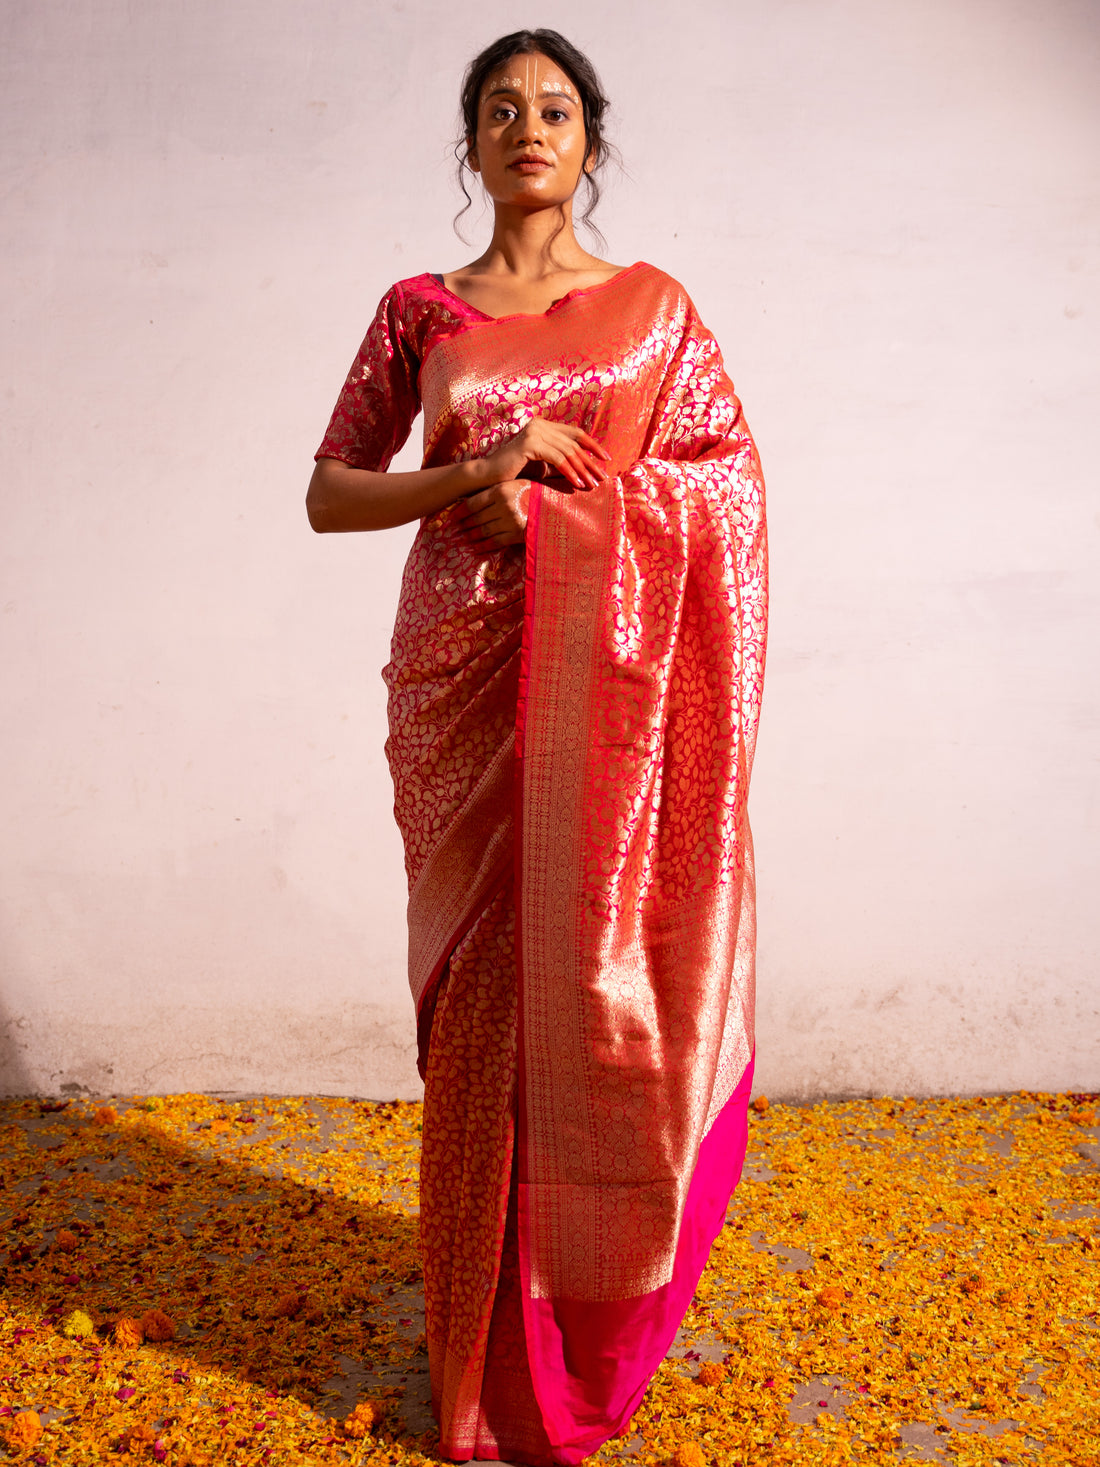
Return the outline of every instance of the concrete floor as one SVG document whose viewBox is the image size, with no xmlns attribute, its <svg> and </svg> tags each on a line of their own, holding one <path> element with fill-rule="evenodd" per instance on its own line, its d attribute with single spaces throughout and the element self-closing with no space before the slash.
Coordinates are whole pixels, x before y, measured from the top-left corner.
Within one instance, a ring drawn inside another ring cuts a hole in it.
<svg viewBox="0 0 1100 1467">
<path fill-rule="evenodd" d="M 390 1394 L 403 1427 L 417 1438 L 432 1430 L 421 1289 L 415 1280 L 387 1287 L 373 1304 L 375 1328 L 391 1343 L 377 1360 L 336 1352 L 337 1371 L 320 1382 L 316 1408 L 327 1417 L 342 1421 L 361 1398 Z M 348 1102 L 306 1097 L 289 1130 L 276 1102 L 260 1096 L 210 1097 L 238 1118 L 244 1111 L 256 1117 L 249 1131 L 252 1189 L 211 1201 L 210 1209 L 226 1211 L 248 1201 L 264 1203 L 280 1170 L 271 1159 L 292 1152 L 294 1185 L 324 1188 L 333 1180 L 334 1157 L 346 1157 L 350 1142 L 346 1124 Z M 0 1220 L 36 1197 L 44 1185 L 61 1185 L 82 1171 L 102 1183 L 124 1183 L 142 1172 L 140 1159 L 113 1145 L 98 1157 L 92 1144 L 75 1161 L 70 1143 L 99 1104 L 111 1104 L 123 1115 L 140 1102 L 110 1097 L 81 1097 L 66 1110 L 46 1108 L 37 1113 L 29 1102 L 6 1102 L 8 1143 L 18 1131 L 41 1161 L 0 1195 Z M 943 1405 L 938 1422 L 902 1422 L 895 1459 L 951 1464 L 958 1458 L 945 1439 L 949 1429 L 995 1438 L 1013 1427 L 1013 1420 L 981 1421 L 965 1409 Z M 796 1388 L 786 1407 L 790 1421 L 811 1425 L 823 1408 L 841 1419 L 854 1398 L 855 1384 L 835 1374 L 817 1374 Z M 730 1342 L 704 1331 L 680 1331 L 668 1356 L 680 1370 L 693 1375 L 703 1361 L 726 1358 Z M 752 1249 L 774 1258 L 777 1274 L 813 1274 L 816 1261 L 806 1249 L 769 1243 L 765 1230 L 750 1234 Z M 1100 1177 L 1100 1129 L 1094 1126 L 1080 1129 L 1079 1172 L 1095 1180 Z M 745 1168 L 745 1180 L 762 1185 L 775 1178 L 768 1149 L 754 1133 Z M 634 1434 L 604 1448 L 602 1459 L 627 1463 L 641 1460 L 645 1442 Z M 415 1189 L 406 1170 L 384 1194 L 411 1218 L 417 1211 Z M 1059 1214 L 1066 1222 L 1066 1238 L 1051 1237 L 1051 1244 L 1071 1244 L 1073 1223 L 1097 1217 L 1100 1206 L 1080 1204 Z M 388 1179 L 386 1164 L 357 1144 L 355 1165 Z M 1000 1132 L 989 1139 L 990 1153 L 1009 1160 L 1014 1152 L 1011 1132 Z M 85 1200 L 67 1209 L 73 1218 L 95 1225 L 97 1205 Z M 177 1215 L 176 1225 L 184 1238 L 203 1230 L 203 1217 Z M 1037 1371 L 1017 1382 L 1021 1396 L 1042 1394 Z M 209 1249 L 202 1256 L 213 1267 L 227 1258 Z M 61 1413 L 47 1406 L 42 1414 L 46 1424 Z M 188 1338 L 185 1326 L 178 1337 L 179 1348 L 187 1350 Z M 875 1131 L 867 1131 L 866 1146 L 875 1146 Z M 731 1217 L 740 1205 L 735 1195 Z"/>
</svg>

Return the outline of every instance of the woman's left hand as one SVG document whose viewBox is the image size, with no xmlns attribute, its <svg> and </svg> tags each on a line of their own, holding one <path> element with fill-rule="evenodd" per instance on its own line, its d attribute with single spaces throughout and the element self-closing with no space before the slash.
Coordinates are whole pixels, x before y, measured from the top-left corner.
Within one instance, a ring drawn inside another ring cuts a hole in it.
<svg viewBox="0 0 1100 1467">
<path fill-rule="evenodd" d="M 478 544 L 500 548 L 524 543 L 528 512 L 527 505 L 531 482 L 525 479 L 515 479 L 496 483 L 466 498 L 459 507 L 460 524 L 467 535 Z"/>
</svg>

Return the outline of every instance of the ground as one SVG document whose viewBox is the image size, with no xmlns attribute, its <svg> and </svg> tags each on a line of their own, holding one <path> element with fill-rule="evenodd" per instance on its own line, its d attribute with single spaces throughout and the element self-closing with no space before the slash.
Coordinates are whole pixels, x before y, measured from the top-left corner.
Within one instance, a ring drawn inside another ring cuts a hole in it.
<svg viewBox="0 0 1100 1467">
<path fill-rule="evenodd" d="M 319 1097 L 187 1096 L 0 1100 L 0 1459 L 42 1464 L 148 1460 L 197 1467 L 331 1463 L 410 1467 L 437 1462 L 428 1399 L 415 1233 L 419 1106 Z M 696 1467 L 900 1462 L 1100 1464 L 1100 1263 L 1100 1134 L 1095 1096 L 1019 1094 L 993 1098 L 847 1100 L 804 1107 L 755 1102 L 746 1171 L 686 1322 L 625 1437 L 610 1443 L 592 1461 Z"/>
</svg>

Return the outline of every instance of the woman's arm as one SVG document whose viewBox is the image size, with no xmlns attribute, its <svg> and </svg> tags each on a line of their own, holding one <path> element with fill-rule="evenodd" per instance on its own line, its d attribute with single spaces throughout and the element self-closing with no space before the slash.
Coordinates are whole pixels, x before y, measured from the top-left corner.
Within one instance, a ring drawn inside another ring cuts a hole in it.
<svg viewBox="0 0 1100 1467">
<path fill-rule="evenodd" d="M 417 471 L 393 473 L 354 468 L 337 459 L 323 457 L 316 462 L 307 493 L 306 507 L 310 525 L 316 533 L 389 529 L 431 515 L 460 498 L 487 486 L 492 481 L 485 476 L 485 460 L 474 460 Z"/>
<path fill-rule="evenodd" d="M 429 516 L 450 504 L 476 492 L 518 478 L 527 462 L 540 461 L 552 464 L 576 489 L 594 488 L 605 476 L 601 461 L 609 457 L 596 440 L 574 426 L 535 417 L 520 432 L 483 458 L 408 472 L 392 473 L 352 467 L 339 459 L 324 457 L 317 460 L 307 493 L 306 506 L 310 525 L 317 533 L 387 529 Z"/>
</svg>

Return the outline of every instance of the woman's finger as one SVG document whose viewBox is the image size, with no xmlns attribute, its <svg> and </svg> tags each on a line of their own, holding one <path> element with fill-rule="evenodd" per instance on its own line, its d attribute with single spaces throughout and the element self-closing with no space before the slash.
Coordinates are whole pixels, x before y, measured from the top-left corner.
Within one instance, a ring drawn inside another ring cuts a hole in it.
<svg viewBox="0 0 1100 1467">
<path fill-rule="evenodd" d="M 583 446 L 586 451 L 607 462 L 611 462 L 611 456 L 596 439 L 582 429 L 577 431 L 577 441 Z"/>
<path fill-rule="evenodd" d="M 517 504 L 504 501 L 470 516 L 464 520 L 462 527 L 464 533 L 479 542 L 499 539 L 502 535 L 511 544 L 523 538 L 527 516 Z"/>
<path fill-rule="evenodd" d="M 586 454 L 581 459 L 586 472 L 591 476 L 594 488 L 607 477 L 603 463 Z"/>
<path fill-rule="evenodd" d="M 552 425 L 560 431 L 549 436 L 553 445 L 542 450 L 546 458 L 578 487 L 593 488 L 606 477 L 605 464 L 611 461 L 609 456 L 591 436 L 567 425 Z"/>
<path fill-rule="evenodd" d="M 458 517 L 468 524 L 486 515 L 490 515 L 505 502 L 498 493 L 499 486 L 492 486 L 488 489 L 481 491 L 460 502 L 456 513 Z"/>
<path fill-rule="evenodd" d="M 592 435 L 581 429 L 569 424 L 553 424 L 554 428 L 568 436 L 572 443 L 572 447 L 578 447 L 597 458 L 606 462 L 611 462 L 611 456 L 598 441 Z"/>
<path fill-rule="evenodd" d="M 480 490 L 459 501 L 460 513 L 466 515 L 483 509 L 491 503 L 495 486 L 489 486 L 488 488 Z"/>
<path fill-rule="evenodd" d="M 475 524 L 482 525 L 495 522 L 500 519 L 517 518 L 514 508 L 514 501 L 500 499 L 489 503 L 479 509 L 468 511 L 464 517 L 467 524 Z"/>
<path fill-rule="evenodd" d="M 508 529 L 502 528 L 492 533 L 481 534 L 467 537 L 470 543 L 479 549 L 485 547 L 504 548 L 510 545 L 521 544 L 525 537 L 525 530 L 513 527 Z"/>
<path fill-rule="evenodd" d="M 551 449 L 547 455 L 556 468 L 576 487 L 581 488 L 587 487 L 567 453 L 559 449 Z"/>
<path fill-rule="evenodd" d="M 578 450 L 571 457 L 571 461 L 578 474 L 583 478 L 585 486 L 590 489 L 597 487 L 605 476 L 601 471 L 601 466 L 596 465 Z"/>
<path fill-rule="evenodd" d="M 568 468 L 564 471 L 568 473 L 576 487 L 585 490 L 590 490 L 594 485 L 586 467 L 578 461 L 569 458 L 564 461 Z"/>
<path fill-rule="evenodd" d="M 554 447 L 566 447 L 566 452 L 578 445 L 605 462 L 611 462 L 610 455 L 593 435 L 577 426 L 535 417 L 520 434 L 525 440 L 525 449 L 529 440 L 532 451 L 540 444 L 548 444 Z"/>
<path fill-rule="evenodd" d="M 494 518 L 474 517 L 466 521 L 463 527 L 466 533 L 481 536 L 490 533 L 492 529 L 498 522 Z"/>
</svg>

